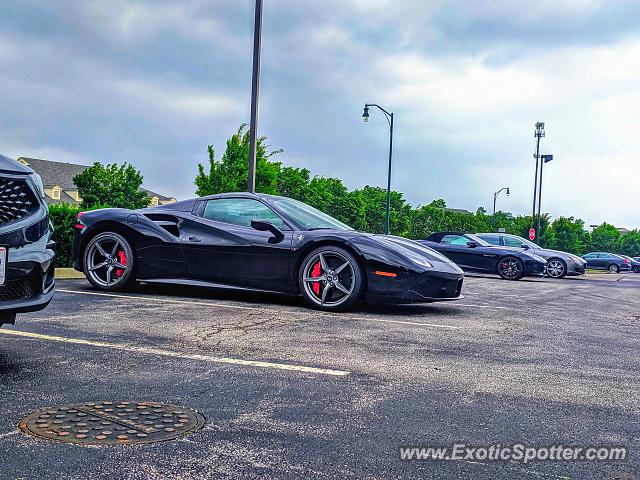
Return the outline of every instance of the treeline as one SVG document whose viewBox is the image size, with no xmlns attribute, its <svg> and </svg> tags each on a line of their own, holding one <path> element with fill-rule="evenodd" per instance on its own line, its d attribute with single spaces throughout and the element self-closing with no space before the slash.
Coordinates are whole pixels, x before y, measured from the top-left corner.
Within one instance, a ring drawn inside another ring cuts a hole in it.
<svg viewBox="0 0 640 480">
<path fill-rule="evenodd" d="M 286 166 L 274 159 L 283 150 L 271 150 L 264 137 L 257 141 L 256 192 L 281 195 L 300 200 L 331 215 L 356 229 L 373 233 L 382 233 L 384 228 L 386 201 L 386 190 L 379 187 L 369 186 L 349 191 L 339 178 L 312 176 L 308 169 Z M 473 233 L 494 231 L 492 217 L 481 207 L 474 213 L 448 209 L 444 200 L 439 199 L 415 208 L 408 204 L 400 192 L 391 191 L 390 227 L 392 234 L 415 239 L 424 238 L 433 232 L 447 230 L 465 231 Z M 552 221 L 546 215 L 542 218 L 540 243 L 547 248 L 558 249 L 580 255 L 588 251 L 606 251 L 634 256 L 640 255 L 640 232 L 636 230 L 622 235 L 613 225 L 603 224 L 588 233 L 582 220 L 571 217 L 560 217 Z M 249 149 L 249 135 L 245 124 L 227 141 L 225 151 L 220 160 L 216 160 L 213 146 L 208 147 L 208 168 L 199 163 L 198 173 L 195 179 L 196 193 L 200 196 L 226 192 L 247 190 L 247 161 Z M 506 232 L 527 238 L 529 229 L 533 223 L 531 216 L 522 216 L 500 211 L 496 215 L 496 228 L 504 228 Z"/>
</svg>

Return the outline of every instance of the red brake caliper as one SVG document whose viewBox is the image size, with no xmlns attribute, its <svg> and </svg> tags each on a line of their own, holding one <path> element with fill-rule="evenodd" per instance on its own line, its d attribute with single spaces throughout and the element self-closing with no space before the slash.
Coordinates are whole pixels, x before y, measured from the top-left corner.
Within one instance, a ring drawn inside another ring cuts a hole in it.
<svg viewBox="0 0 640 480">
<path fill-rule="evenodd" d="M 126 252 L 123 250 L 118 251 L 119 263 L 126 266 L 127 262 Z M 124 274 L 124 270 L 123 269 L 119 269 L 117 270 L 116 271 L 116 277 L 120 277 Z"/>
<path fill-rule="evenodd" d="M 320 277 L 321 275 L 321 266 L 320 262 L 317 262 L 313 267 L 311 274 L 311 277 L 315 278 L 316 277 Z M 312 289 L 316 295 L 320 295 L 320 282 L 314 282 L 312 285 Z"/>
</svg>

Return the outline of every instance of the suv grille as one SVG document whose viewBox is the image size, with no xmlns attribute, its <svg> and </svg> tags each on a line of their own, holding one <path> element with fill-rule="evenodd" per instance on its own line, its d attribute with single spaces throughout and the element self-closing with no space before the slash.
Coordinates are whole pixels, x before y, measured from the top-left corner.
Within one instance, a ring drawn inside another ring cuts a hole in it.
<svg viewBox="0 0 640 480">
<path fill-rule="evenodd" d="M 38 203 L 31 189 L 28 185 L 25 180 L 5 178 L 0 178 L 0 225 L 4 225 L 27 217 L 33 214 L 38 209 Z"/>
<path fill-rule="evenodd" d="M 32 297 L 34 293 L 32 286 L 26 279 L 20 279 L 8 281 L 4 285 L 0 286 L 0 301 L 24 300 Z"/>
</svg>

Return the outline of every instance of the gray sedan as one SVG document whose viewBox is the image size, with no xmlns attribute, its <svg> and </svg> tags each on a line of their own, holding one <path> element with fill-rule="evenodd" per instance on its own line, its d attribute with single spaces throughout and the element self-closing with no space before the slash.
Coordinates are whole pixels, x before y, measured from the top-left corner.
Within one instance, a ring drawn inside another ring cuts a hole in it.
<svg viewBox="0 0 640 480">
<path fill-rule="evenodd" d="M 573 276 L 584 274 L 586 269 L 586 261 L 578 256 L 565 252 L 541 248 L 541 247 L 530 241 L 519 236 L 503 233 L 478 233 L 476 235 L 490 244 L 495 245 L 521 248 L 529 251 L 547 260 L 546 274 L 551 277 L 556 278 L 562 278 L 567 275 Z"/>
</svg>

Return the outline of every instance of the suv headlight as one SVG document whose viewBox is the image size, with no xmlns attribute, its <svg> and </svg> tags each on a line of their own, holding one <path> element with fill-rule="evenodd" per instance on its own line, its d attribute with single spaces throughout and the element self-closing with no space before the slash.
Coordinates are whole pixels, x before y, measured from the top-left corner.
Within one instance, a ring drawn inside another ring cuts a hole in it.
<svg viewBox="0 0 640 480">
<path fill-rule="evenodd" d="M 44 188 L 42 180 L 39 174 L 38 174 L 34 172 L 35 173 L 33 173 L 29 175 L 33 182 L 36 188 L 37 192 L 40 198 L 44 200 L 45 198 Z"/>
</svg>

